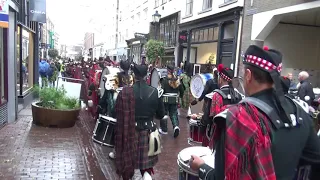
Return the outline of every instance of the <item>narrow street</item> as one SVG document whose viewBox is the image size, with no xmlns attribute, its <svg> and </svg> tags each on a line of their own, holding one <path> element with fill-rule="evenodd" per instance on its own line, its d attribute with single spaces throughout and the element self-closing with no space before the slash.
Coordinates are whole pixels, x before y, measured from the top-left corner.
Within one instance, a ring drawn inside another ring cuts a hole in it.
<svg viewBox="0 0 320 180">
<path fill-rule="evenodd" d="M 108 158 L 108 154 L 111 150 L 110 148 L 96 144 L 91 139 L 92 133 L 95 123 L 85 111 L 81 113 L 80 118 L 74 127 L 66 129 L 50 128 L 40 127 L 32 124 L 32 117 L 31 106 L 19 111 L 19 119 L 14 123 L 8 124 L 0 130 L 0 179 L 9 180 L 22 179 L 24 180 L 33 179 L 75 179 L 79 180 L 92 179 L 102 180 L 107 179 L 113 180 L 118 178 L 115 171 L 113 161 Z M 160 156 L 159 161 L 155 168 L 155 179 L 175 180 L 178 174 L 177 157 L 179 151 L 189 146 L 187 142 L 188 134 L 188 122 L 185 117 L 187 111 L 182 111 L 180 118 L 180 124 L 181 132 L 178 138 L 174 139 L 172 135 L 172 127 L 169 125 L 169 134 L 163 137 L 163 150 Z M 135 179 L 141 179 L 140 171 L 136 171 Z"/>
</svg>

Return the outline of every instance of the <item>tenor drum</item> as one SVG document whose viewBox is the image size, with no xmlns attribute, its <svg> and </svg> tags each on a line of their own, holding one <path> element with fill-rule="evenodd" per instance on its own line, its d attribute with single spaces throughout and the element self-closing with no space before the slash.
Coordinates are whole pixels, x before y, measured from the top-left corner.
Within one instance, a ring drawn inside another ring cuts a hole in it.
<svg viewBox="0 0 320 180">
<path fill-rule="evenodd" d="M 191 79 L 190 86 L 192 95 L 196 98 L 199 98 L 202 94 L 202 93 L 204 90 L 205 85 L 207 81 L 213 78 L 213 74 L 209 73 L 205 74 L 197 74 Z"/>
<path fill-rule="evenodd" d="M 198 173 L 198 172 L 192 170 L 190 167 L 189 162 L 190 164 L 191 155 L 195 155 L 200 157 L 210 166 L 214 168 L 214 155 L 210 149 L 206 147 L 200 147 L 196 146 L 198 147 L 190 147 L 182 150 L 178 155 L 178 159 L 177 161 L 179 170 L 178 179 L 181 180 L 199 180 Z"/>
<path fill-rule="evenodd" d="M 201 125 L 200 121 L 191 119 L 189 121 L 190 132 L 188 142 L 189 140 L 189 145 L 190 143 L 190 142 L 200 144 L 202 144 L 203 140 L 203 133 L 201 133 L 201 129 L 202 125 Z"/>
<path fill-rule="evenodd" d="M 159 83 L 162 78 L 166 77 L 168 73 L 167 70 L 168 69 L 164 69 L 154 68 L 151 72 L 150 85 L 153 87 L 157 88 L 159 87 Z"/>
<path fill-rule="evenodd" d="M 101 74 L 99 85 L 100 93 L 101 98 L 104 94 L 105 90 L 105 84 L 106 82 L 105 75 L 112 75 L 116 76 L 118 72 L 119 74 L 120 70 L 120 69 L 116 67 L 108 66 L 104 68 Z"/>
<path fill-rule="evenodd" d="M 101 115 L 100 114 L 100 118 L 97 121 L 94 129 L 92 138 L 93 140 L 94 141 L 102 145 L 108 146 L 110 147 L 114 147 L 115 143 L 115 131 L 116 119 L 114 119 L 114 118 Z"/>
</svg>

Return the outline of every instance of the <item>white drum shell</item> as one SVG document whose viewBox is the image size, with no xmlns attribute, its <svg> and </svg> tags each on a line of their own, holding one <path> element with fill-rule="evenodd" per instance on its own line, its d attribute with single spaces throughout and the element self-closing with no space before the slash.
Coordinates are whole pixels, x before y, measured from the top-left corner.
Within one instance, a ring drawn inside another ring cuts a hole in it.
<svg viewBox="0 0 320 180">
<path fill-rule="evenodd" d="M 190 167 L 190 165 L 185 162 L 187 162 L 191 159 L 191 155 L 195 155 L 200 157 L 204 159 L 205 162 L 209 165 L 214 168 L 214 155 L 211 150 L 207 147 L 202 147 L 198 146 L 196 147 L 191 147 L 183 149 L 178 155 L 178 159 L 177 162 L 179 167 L 186 172 L 192 175 L 197 176 L 198 176 L 198 172 L 193 171 Z"/>
<path fill-rule="evenodd" d="M 167 76 L 167 69 L 162 69 L 154 68 L 151 73 L 150 78 L 150 82 L 152 87 L 158 88 L 159 87 L 159 83 L 161 79 Z"/>
<path fill-rule="evenodd" d="M 106 89 L 105 86 L 105 81 L 104 76 L 107 75 L 115 75 L 113 76 L 118 75 L 116 74 L 120 72 L 120 69 L 116 67 L 108 66 L 104 68 L 101 75 L 100 80 L 99 89 L 100 87 L 100 93 L 101 97 L 103 96 Z"/>
</svg>

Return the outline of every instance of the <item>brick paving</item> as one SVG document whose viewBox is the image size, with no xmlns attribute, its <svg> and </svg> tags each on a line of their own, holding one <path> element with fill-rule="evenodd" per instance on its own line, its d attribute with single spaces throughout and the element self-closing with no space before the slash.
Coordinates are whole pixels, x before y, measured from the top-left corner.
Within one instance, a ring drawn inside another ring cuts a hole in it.
<svg viewBox="0 0 320 180">
<path fill-rule="evenodd" d="M 31 108 L 30 106 L 20 111 L 18 120 L 14 123 L 7 125 L 0 130 L 0 179 L 9 180 L 23 179 L 27 180 L 30 179 L 36 180 L 45 179 L 74 179 L 78 180 L 93 179 L 102 180 L 106 179 L 115 180 L 119 179 L 115 172 L 114 162 L 108 158 L 108 154 L 112 149 L 93 142 L 91 138 L 95 122 L 85 111 L 80 113 L 80 119 L 74 127 L 66 129 L 50 128 L 40 127 L 32 124 L 32 117 Z M 189 129 L 188 122 L 185 117 L 187 112 L 183 110 L 180 119 L 180 124 L 181 132 L 179 137 L 174 140 L 171 123 L 169 123 L 169 134 L 162 137 L 163 149 L 159 161 L 155 168 L 155 174 L 154 179 L 159 180 L 176 180 L 178 174 L 177 157 L 178 153 L 183 149 L 190 146 L 187 143 Z M 139 171 L 137 169 L 134 180 L 138 180 L 142 179 Z"/>
<path fill-rule="evenodd" d="M 21 179 L 25 180 L 32 179 L 76 179 L 80 180 L 93 179 L 105 179 L 105 178 L 96 161 L 95 163 L 95 156 L 89 154 L 92 148 L 85 144 L 85 140 L 90 138 L 82 135 L 79 123 L 79 121 L 74 127 L 66 129 L 48 128 L 40 127 L 32 124 L 32 117 L 30 106 L 20 112 L 18 120 L 15 123 L 9 124 L 0 130 L 0 179 L 9 180 Z"/>
</svg>

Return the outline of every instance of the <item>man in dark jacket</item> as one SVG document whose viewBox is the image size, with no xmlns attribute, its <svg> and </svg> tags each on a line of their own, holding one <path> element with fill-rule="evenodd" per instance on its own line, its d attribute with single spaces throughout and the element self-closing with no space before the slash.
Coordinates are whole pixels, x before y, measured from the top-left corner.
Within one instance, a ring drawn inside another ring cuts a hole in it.
<svg viewBox="0 0 320 180">
<path fill-rule="evenodd" d="M 313 91 L 313 87 L 309 81 L 308 82 L 309 74 L 305 71 L 303 71 L 299 73 L 299 77 L 298 77 L 300 82 L 300 86 L 298 90 L 298 97 L 302 100 L 308 103 L 308 105 L 312 105 L 311 104 L 315 98 L 315 95 Z"/>
<path fill-rule="evenodd" d="M 320 158 L 320 143 L 313 128 L 313 123 L 309 116 L 301 107 L 296 105 L 291 98 L 286 98 L 283 93 L 280 80 L 280 74 L 282 67 L 282 56 L 280 52 L 266 48 L 262 49 L 253 45 L 246 50 L 244 61 L 244 80 L 245 92 L 249 97 L 246 98 L 237 105 L 230 107 L 215 117 L 214 122 L 216 126 L 214 138 L 215 138 L 215 167 L 213 168 L 204 163 L 200 157 L 192 156 L 191 168 L 199 171 L 200 179 L 215 180 L 220 180 L 224 179 L 233 180 L 251 179 L 278 180 L 293 180 L 296 168 L 299 167 L 299 162 L 304 161 L 304 165 L 311 165 L 314 173 L 319 172 Z M 313 175 L 311 179 L 317 180 L 319 177 Z"/>
</svg>

